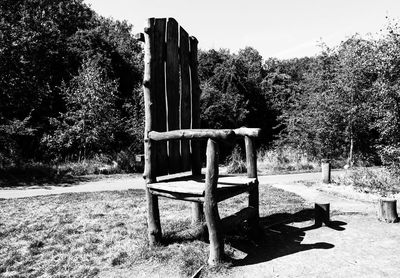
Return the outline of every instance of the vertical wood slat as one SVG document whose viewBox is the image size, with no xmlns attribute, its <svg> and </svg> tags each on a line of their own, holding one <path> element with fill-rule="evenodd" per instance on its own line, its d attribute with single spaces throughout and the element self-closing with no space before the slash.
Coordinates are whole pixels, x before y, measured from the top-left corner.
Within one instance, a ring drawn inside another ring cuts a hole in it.
<svg viewBox="0 0 400 278">
<path fill-rule="evenodd" d="M 168 113 L 168 130 L 175 130 L 179 129 L 179 106 L 180 102 L 179 89 L 179 72 L 178 39 L 178 23 L 172 18 L 167 18 L 167 39 L 166 72 L 166 87 L 167 91 Z M 181 168 L 180 149 L 180 145 L 179 141 L 171 140 L 169 143 L 169 172 L 170 174 L 179 172 Z"/>
<path fill-rule="evenodd" d="M 181 71 L 180 86 L 181 97 L 180 118 L 181 119 L 180 124 L 181 129 L 191 129 L 191 105 L 190 82 L 189 57 L 189 37 L 186 31 L 180 26 L 180 45 L 179 49 L 180 57 L 180 67 Z M 190 148 L 189 141 L 185 140 L 181 140 L 181 151 L 182 167 L 182 171 L 186 171 L 191 169 L 191 165 Z"/>
<path fill-rule="evenodd" d="M 154 45 L 153 49 L 152 72 L 152 93 L 154 96 L 154 105 L 156 108 L 153 112 L 155 115 L 155 119 L 152 124 L 152 130 L 163 132 L 167 130 L 166 123 L 166 111 L 165 88 L 165 82 L 164 78 L 165 72 L 164 66 L 165 58 L 165 42 L 166 20 L 165 18 L 158 18 L 154 20 L 154 37 L 153 41 Z M 161 141 L 156 143 L 155 149 L 156 163 L 156 175 L 159 176 L 168 174 L 168 169 L 167 142 Z"/>
<path fill-rule="evenodd" d="M 200 128 L 200 96 L 201 92 L 199 84 L 198 73 L 197 50 L 198 40 L 194 37 L 190 37 L 190 66 L 191 82 L 192 104 L 192 128 L 196 129 Z M 193 175 L 201 175 L 201 165 L 200 146 L 199 141 L 191 141 L 192 153 L 192 171 Z"/>
</svg>

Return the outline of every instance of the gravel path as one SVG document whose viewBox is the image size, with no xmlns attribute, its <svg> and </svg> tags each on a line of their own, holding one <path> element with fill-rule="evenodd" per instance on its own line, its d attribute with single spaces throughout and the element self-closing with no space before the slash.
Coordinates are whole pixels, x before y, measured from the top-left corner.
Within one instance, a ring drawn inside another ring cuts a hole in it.
<svg viewBox="0 0 400 278">
<path fill-rule="evenodd" d="M 144 182 L 141 175 L 118 175 L 114 178 L 109 176 L 103 179 L 95 181 L 82 182 L 77 184 L 65 186 L 39 186 L 20 188 L 15 189 L 9 188 L 0 190 L 0 198 L 10 199 L 11 198 L 20 198 L 38 196 L 59 194 L 77 192 L 87 192 L 110 191 L 118 190 L 139 189 L 144 189 Z M 276 183 L 280 184 L 293 183 L 299 181 L 315 181 L 320 179 L 321 173 L 300 173 L 302 174 L 278 175 L 259 176 L 261 184 L 266 183 Z"/>
<path fill-rule="evenodd" d="M 334 227 L 325 226 L 318 228 L 312 227 L 314 221 L 306 221 L 299 223 L 290 223 L 276 228 L 276 233 L 280 233 L 283 239 L 282 244 L 274 248 L 265 247 L 257 253 L 258 259 L 257 263 L 236 267 L 229 277 L 333 277 L 399 277 L 400 269 L 400 259 L 398 255 L 398 247 L 400 243 L 400 223 L 389 224 L 378 221 L 376 215 L 376 205 L 374 201 L 363 201 L 346 198 L 331 193 L 331 187 L 320 184 L 316 187 L 310 187 L 296 181 L 318 181 L 320 176 L 311 174 L 287 175 L 288 176 L 260 177 L 260 184 L 268 184 L 297 194 L 310 202 L 329 202 L 331 207 L 331 218 Z M 349 191 L 348 197 L 352 198 L 356 195 Z M 337 172 L 333 175 L 340 175 L 344 172 Z"/>
</svg>

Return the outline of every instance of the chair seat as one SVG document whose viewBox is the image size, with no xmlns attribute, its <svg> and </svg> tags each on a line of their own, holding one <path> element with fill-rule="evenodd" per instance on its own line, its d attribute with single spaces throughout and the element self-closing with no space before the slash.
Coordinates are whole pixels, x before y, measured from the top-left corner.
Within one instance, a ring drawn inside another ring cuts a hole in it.
<svg viewBox="0 0 400 278">
<path fill-rule="evenodd" d="M 173 198 L 191 201 L 204 201 L 205 189 L 205 175 L 196 177 L 190 176 L 168 179 L 156 183 L 148 184 L 147 186 L 150 190 L 152 194 Z M 217 193 L 217 197 L 219 201 L 239 194 L 250 190 L 255 185 L 258 183 L 257 178 L 249 178 L 245 176 L 237 176 L 230 175 L 226 176 L 221 176 L 218 178 Z"/>
</svg>

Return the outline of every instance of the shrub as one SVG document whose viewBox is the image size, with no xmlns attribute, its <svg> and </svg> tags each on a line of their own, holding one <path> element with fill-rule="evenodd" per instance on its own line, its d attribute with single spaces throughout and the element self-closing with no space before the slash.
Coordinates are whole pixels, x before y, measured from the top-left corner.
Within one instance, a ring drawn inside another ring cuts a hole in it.
<svg viewBox="0 0 400 278">
<path fill-rule="evenodd" d="M 352 171 L 348 171 L 344 176 L 337 178 L 336 182 L 344 185 L 351 186 L 358 191 L 368 193 L 376 193 L 382 196 L 389 196 L 400 192 L 400 176 L 394 173 L 388 168 L 364 168 L 359 168 Z"/>
<path fill-rule="evenodd" d="M 320 163 L 318 160 L 310 158 L 307 154 L 296 149 L 288 147 L 281 147 L 283 148 L 265 149 L 259 151 L 257 156 L 258 158 L 258 168 L 264 172 L 271 173 L 277 172 L 296 171 L 314 171 L 320 169 Z"/>
</svg>

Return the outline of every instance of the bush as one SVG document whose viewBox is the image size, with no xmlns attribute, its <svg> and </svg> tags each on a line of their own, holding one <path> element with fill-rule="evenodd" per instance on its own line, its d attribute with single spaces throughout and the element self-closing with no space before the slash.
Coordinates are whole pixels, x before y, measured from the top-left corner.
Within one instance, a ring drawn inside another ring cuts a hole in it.
<svg viewBox="0 0 400 278">
<path fill-rule="evenodd" d="M 135 156 L 135 154 L 128 150 L 124 151 L 120 151 L 117 155 L 116 158 L 116 162 L 117 162 L 120 169 L 125 172 L 133 172 L 138 173 L 143 172 L 143 165 L 141 162 L 137 162 Z"/>
<path fill-rule="evenodd" d="M 59 179 L 62 174 L 58 171 L 57 171 L 56 167 L 36 162 L 27 162 L 22 164 L 9 166 L 8 167 L 0 168 L 0 187 L 9 186 L 13 186 L 25 184 L 36 183 L 51 182 Z"/>
<path fill-rule="evenodd" d="M 310 158 L 307 154 L 296 149 L 288 147 L 284 147 L 280 148 L 259 150 L 257 157 L 258 168 L 264 172 L 271 173 L 279 172 L 296 171 L 316 171 L 320 170 L 320 164 L 319 160 L 314 159 Z"/>
<path fill-rule="evenodd" d="M 343 177 L 340 177 L 334 182 L 349 186 L 351 186 L 358 191 L 368 193 L 376 193 L 384 197 L 392 195 L 400 192 L 400 176 L 394 173 L 388 168 L 367 168 L 363 167 L 352 171 L 348 171 Z"/>
</svg>

